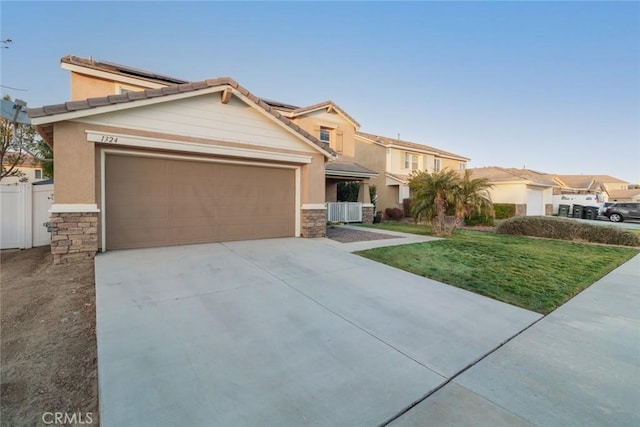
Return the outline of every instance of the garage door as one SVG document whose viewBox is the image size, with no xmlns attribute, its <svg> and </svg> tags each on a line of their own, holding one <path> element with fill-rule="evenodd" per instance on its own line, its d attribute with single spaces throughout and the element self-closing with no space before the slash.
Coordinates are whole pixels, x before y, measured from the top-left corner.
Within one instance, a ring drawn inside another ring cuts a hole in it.
<svg viewBox="0 0 640 427">
<path fill-rule="evenodd" d="M 108 155 L 106 159 L 105 186 L 106 249 L 122 249 L 263 238 L 295 236 L 295 170 L 278 168 L 114 155 Z"/>
</svg>

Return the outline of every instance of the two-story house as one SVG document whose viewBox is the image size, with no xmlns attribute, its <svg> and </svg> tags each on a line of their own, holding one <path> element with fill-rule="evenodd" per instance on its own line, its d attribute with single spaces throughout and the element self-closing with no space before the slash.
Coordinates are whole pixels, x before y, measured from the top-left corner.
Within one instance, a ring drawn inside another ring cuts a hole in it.
<svg viewBox="0 0 640 427">
<path fill-rule="evenodd" d="M 402 207 L 403 200 L 411 197 L 408 182 L 411 174 L 418 171 L 435 172 L 446 169 L 463 170 L 467 167 L 468 158 L 430 146 L 402 140 L 357 131 L 355 135 L 356 157 L 361 165 L 380 172 L 380 176 L 372 178 L 372 184 L 376 185 L 378 197 L 377 210 L 383 210 L 387 208 Z"/>
<path fill-rule="evenodd" d="M 67 56 L 60 61 L 71 74 L 71 102 L 27 110 L 33 123 L 45 141 L 53 148 L 56 160 L 56 203 L 52 207 L 54 261 L 93 255 L 98 248 L 102 250 L 288 236 L 317 237 L 326 234 L 327 202 L 336 201 L 338 182 L 359 182 L 362 222 L 372 222 L 374 206 L 370 203 L 369 184 L 374 180 L 385 179 L 380 192 L 385 200 L 388 178 L 398 178 L 398 188 L 411 169 L 422 168 L 432 170 L 466 162 L 465 158 L 417 144 L 386 142 L 382 136 L 376 142 L 382 163 L 370 162 L 357 145 L 367 134 L 359 133 L 359 123 L 335 103 L 328 101 L 303 108 L 257 97 L 232 79 L 224 78 L 192 82 L 117 64 Z M 412 160 L 406 168 L 397 157 L 396 148 L 420 155 L 415 164 Z M 70 228 L 79 233 L 71 237 L 66 231 Z M 399 188 L 395 197 L 401 201 Z"/>
</svg>

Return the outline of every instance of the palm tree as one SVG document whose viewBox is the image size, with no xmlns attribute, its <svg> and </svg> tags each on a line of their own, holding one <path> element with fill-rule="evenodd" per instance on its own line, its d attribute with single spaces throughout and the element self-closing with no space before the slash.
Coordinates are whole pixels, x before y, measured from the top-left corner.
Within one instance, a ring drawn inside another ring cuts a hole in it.
<svg viewBox="0 0 640 427">
<path fill-rule="evenodd" d="M 424 172 L 419 172 L 412 175 L 409 181 L 409 185 L 412 195 L 412 214 L 416 222 L 424 219 L 430 222 L 434 233 L 438 236 L 450 236 L 461 220 L 475 212 L 493 216 L 493 206 L 488 191 L 491 186 L 486 179 L 477 178 L 473 179 L 467 170 L 462 177 L 458 172 L 449 169 L 432 173 Z"/>
<path fill-rule="evenodd" d="M 486 178 L 471 178 L 471 174 L 469 170 L 465 170 L 463 177 L 460 182 L 460 192 L 463 199 L 464 211 L 464 217 L 467 218 L 475 213 L 492 217 L 494 216 L 493 204 L 488 190 L 493 187 Z"/>
<path fill-rule="evenodd" d="M 425 172 L 418 172 L 411 176 L 409 186 L 413 196 L 412 215 L 416 221 L 424 219 L 430 222 L 435 234 L 439 236 L 451 235 L 456 226 L 458 218 L 464 215 L 464 206 L 462 202 L 460 179 L 459 175 L 453 170 L 445 170 L 438 172 L 431 173 Z"/>
</svg>

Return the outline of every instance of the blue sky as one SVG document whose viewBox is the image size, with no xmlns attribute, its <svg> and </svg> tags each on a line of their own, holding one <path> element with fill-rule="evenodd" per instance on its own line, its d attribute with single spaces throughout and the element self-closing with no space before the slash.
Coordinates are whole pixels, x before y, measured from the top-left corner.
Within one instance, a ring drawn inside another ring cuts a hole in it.
<svg viewBox="0 0 640 427">
<path fill-rule="evenodd" d="M 115 62 L 190 80 L 231 76 L 257 95 L 301 106 L 332 99 L 361 123 L 361 130 L 435 146 L 471 158 L 471 166 L 525 167 L 544 172 L 566 174 L 607 174 L 640 184 L 640 2 L 334 2 L 236 3 L 208 2 L 1 2 L 1 38 L 14 40 L 9 49 L 1 49 L 1 85 L 29 91 L 16 91 L 2 86 L 1 93 L 26 100 L 31 107 L 68 101 L 70 76 L 58 66 L 60 57 L 69 54 Z"/>
</svg>

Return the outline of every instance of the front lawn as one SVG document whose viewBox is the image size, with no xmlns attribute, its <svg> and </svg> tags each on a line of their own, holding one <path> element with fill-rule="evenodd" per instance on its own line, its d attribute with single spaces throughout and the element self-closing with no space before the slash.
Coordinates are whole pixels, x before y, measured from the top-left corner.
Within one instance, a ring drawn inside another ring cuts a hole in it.
<svg viewBox="0 0 640 427">
<path fill-rule="evenodd" d="M 544 314 L 548 313 L 638 253 L 636 249 L 533 238 L 464 230 L 458 230 L 452 238 L 432 242 L 373 249 L 356 253 L 362 256 L 429 278 L 487 296 L 501 301 Z M 409 224 L 395 224 L 387 223 L 370 227 L 410 232 L 421 230 L 428 235 L 426 227 Z"/>
</svg>

